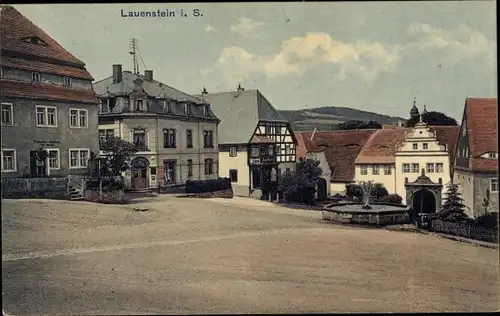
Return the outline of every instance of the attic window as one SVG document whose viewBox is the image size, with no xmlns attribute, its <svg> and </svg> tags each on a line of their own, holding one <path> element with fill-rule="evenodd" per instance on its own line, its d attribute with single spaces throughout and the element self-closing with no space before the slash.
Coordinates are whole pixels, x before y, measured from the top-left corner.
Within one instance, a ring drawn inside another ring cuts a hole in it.
<svg viewBox="0 0 500 316">
<path fill-rule="evenodd" d="M 189 103 L 185 103 L 184 106 L 184 113 L 187 115 L 191 115 L 191 108 Z"/>
<path fill-rule="evenodd" d="M 31 44 L 36 45 L 48 46 L 46 42 L 45 42 L 41 39 L 39 37 L 33 36 L 31 37 L 29 37 L 22 39 L 23 41 Z"/>
<path fill-rule="evenodd" d="M 210 116 L 209 107 L 206 105 L 204 105 L 203 108 L 203 115 L 204 117 L 208 117 Z"/>
</svg>

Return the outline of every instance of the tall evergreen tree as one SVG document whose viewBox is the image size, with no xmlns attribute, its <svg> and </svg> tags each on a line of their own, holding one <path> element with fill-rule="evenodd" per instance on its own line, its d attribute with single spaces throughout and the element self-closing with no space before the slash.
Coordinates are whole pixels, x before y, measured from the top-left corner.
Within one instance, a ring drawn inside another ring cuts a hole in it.
<svg viewBox="0 0 500 316">
<path fill-rule="evenodd" d="M 445 195 L 445 199 L 443 204 L 442 209 L 439 213 L 439 218 L 446 221 L 457 222 L 461 222 L 470 220 L 465 211 L 465 207 L 464 201 L 461 195 L 458 191 L 458 185 L 451 183 L 447 185 L 448 192 Z"/>
</svg>

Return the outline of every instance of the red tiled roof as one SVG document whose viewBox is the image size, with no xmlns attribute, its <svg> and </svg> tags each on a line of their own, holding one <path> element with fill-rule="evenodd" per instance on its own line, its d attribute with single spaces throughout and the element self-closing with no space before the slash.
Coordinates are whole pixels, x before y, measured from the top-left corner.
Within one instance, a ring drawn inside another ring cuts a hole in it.
<svg viewBox="0 0 500 316">
<path fill-rule="evenodd" d="M 298 143 L 296 149 L 296 156 L 299 158 L 305 158 L 307 153 L 314 152 L 321 152 L 322 150 L 318 147 L 316 146 L 314 142 L 310 140 L 312 133 L 306 132 L 297 132 L 295 133 L 294 133 Z M 304 133 L 308 133 L 309 137 L 305 136 Z"/>
<path fill-rule="evenodd" d="M 404 141 L 406 129 L 404 128 L 396 128 L 394 129 L 379 129 L 372 134 L 361 151 L 355 162 L 358 163 L 394 163 L 395 159 L 395 152 L 398 145 Z"/>
<path fill-rule="evenodd" d="M 481 155 L 488 152 L 498 152 L 498 109 L 497 98 L 467 98 L 465 105 L 465 113 L 467 124 L 467 129 L 469 137 L 469 145 L 470 149 L 472 170 L 478 171 L 498 172 L 498 159 L 492 159 L 480 158 Z"/>
<path fill-rule="evenodd" d="M 41 29 L 29 20 L 13 7 L 9 5 L 5 5 L 0 8 L 0 46 L 2 50 L 11 51 L 24 54 L 53 59 L 69 62 L 81 66 L 85 66 L 85 64 L 65 49 Z M 23 40 L 32 37 L 38 37 L 48 45 L 41 45 L 33 44 Z"/>
<path fill-rule="evenodd" d="M 373 134 L 367 142 L 355 162 L 364 164 L 375 163 L 394 163 L 395 159 L 395 153 L 398 147 L 405 139 L 405 132 L 412 130 L 412 128 L 397 128 L 393 129 L 379 129 Z M 437 140 L 440 144 L 445 145 L 450 155 L 450 161 L 453 161 L 453 158 L 460 128 L 459 126 L 430 126 L 431 130 L 435 131 Z"/>
<path fill-rule="evenodd" d="M 47 100 L 66 101 L 72 101 L 88 103 L 97 103 L 98 99 L 93 90 L 80 90 L 53 85 L 49 84 L 31 83 L 15 81 L 0 80 L 0 95 L 5 96 L 22 98 Z"/>
<path fill-rule="evenodd" d="M 382 125 L 382 128 L 385 129 L 399 129 L 404 128 L 398 125 Z"/>
<path fill-rule="evenodd" d="M 356 158 L 368 139 L 376 130 L 372 129 L 363 129 L 365 130 L 332 131 L 324 131 L 316 132 L 313 139 L 314 144 L 324 152 L 332 173 L 331 180 L 335 182 L 340 182 L 353 181 L 355 174 L 354 162 Z M 310 138 L 313 132 L 302 132 L 303 137 Z"/>
<path fill-rule="evenodd" d="M 65 76 L 89 80 L 93 80 L 93 77 L 89 74 L 87 70 L 73 67 L 57 65 L 35 61 L 26 60 L 17 58 L 13 58 L 2 56 L 0 56 L 0 66 L 21 69 L 38 72 L 45 73 L 50 73 Z"/>
</svg>

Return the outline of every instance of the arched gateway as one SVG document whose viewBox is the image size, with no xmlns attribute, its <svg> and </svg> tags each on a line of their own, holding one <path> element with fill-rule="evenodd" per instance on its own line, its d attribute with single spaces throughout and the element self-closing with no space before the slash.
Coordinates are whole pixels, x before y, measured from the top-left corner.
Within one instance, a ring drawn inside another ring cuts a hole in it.
<svg viewBox="0 0 500 316">
<path fill-rule="evenodd" d="M 440 177 L 438 183 L 433 182 L 430 178 L 425 175 L 425 171 L 423 168 L 421 174 L 414 182 L 408 182 L 407 177 L 405 180 L 405 184 L 407 201 L 407 205 L 411 205 L 411 212 L 410 216 L 412 220 L 416 220 L 419 216 L 419 214 L 425 214 L 434 213 L 441 208 L 442 184 L 442 180 Z"/>
<path fill-rule="evenodd" d="M 139 157 L 135 159 L 134 159 L 131 164 L 132 178 L 131 180 L 132 188 L 140 189 L 147 188 L 148 186 L 148 169 L 149 163 L 146 158 Z"/>
</svg>

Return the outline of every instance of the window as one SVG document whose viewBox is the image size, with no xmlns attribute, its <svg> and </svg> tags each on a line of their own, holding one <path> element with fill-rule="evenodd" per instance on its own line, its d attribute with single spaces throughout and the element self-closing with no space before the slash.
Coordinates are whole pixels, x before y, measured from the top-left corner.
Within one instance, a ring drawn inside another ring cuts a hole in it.
<svg viewBox="0 0 500 316">
<path fill-rule="evenodd" d="M 435 166 L 435 171 L 436 173 L 440 173 L 444 172 L 444 168 L 443 163 L 436 163 Z"/>
<path fill-rule="evenodd" d="M 49 169 L 52 170 L 56 170 L 60 169 L 60 165 L 59 160 L 60 162 L 60 156 L 59 149 L 47 149 L 49 162 Z"/>
<path fill-rule="evenodd" d="M 496 178 L 491 178 L 490 181 L 490 191 L 493 192 L 498 192 L 498 179 Z"/>
<path fill-rule="evenodd" d="M 418 163 L 414 163 L 410 166 L 412 166 L 412 173 L 418 173 L 420 168 L 419 169 L 419 165 Z"/>
<path fill-rule="evenodd" d="M 37 126 L 42 127 L 57 127 L 57 114 L 56 107 L 46 106 L 36 106 L 36 120 Z"/>
<path fill-rule="evenodd" d="M 87 125 L 88 119 L 88 111 L 84 109 L 70 109 L 70 127 L 73 128 L 88 128 L 88 123 Z"/>
<path fill-rule="evenodd" d="M 372 175 L 379 175 L 379 166 L 377 165 L 372 165 Z"/>
<path fill-rule="evenodd" d="M 409 173 L 410 171 L 410 164 L 406 163 L 403 163 L 402 166 L 403 173 Z"/>
<path fill-rule="evenodd" d="M 8 103 L 1 103 L 2 108 L 1 117 L 1 124 L 4 125 L 13 125 L 13 105 Z"/>
<path fill-rule="evenodd" d="M 176 148 L 176 130 L 174 129 L 165 129 L 163 130 L 164 138 L 164 148 Z"/>
<path fill-rule="evenodd" d="M 16 151 L 13 149 L 2 149 L 1 152 L 1 156 L 2 160 L 1 165 L 1 171 L 4 172 L 13 172 L 17 171 Z"/>
<path fill-rule="evenodd" d="M 133 142 L 139 149 L 144 150 L 146 149 L 146 139 L 145 130 L 143 129 L 137 129 L 133 131 Z"/>
<path fill-rule="evenodd" d="M 214 147 L 213 140 L 213 131 L 204 131 L 204 148 L 212 148 Z"/>
<path fill-rule="evenodd" d="M 71 87 L 72 83 L 71 78 L 69 77 L 64 77 L 64 86 Z"/>
<path fill-rule="evenodd" d="M 209 117 L 210 115 L 209 106 L 205 105 L 204 107 L 203 105 L 203 116 L 205 117 Z"/>
<path fill-rule="evenodd" d="M 488 158 L 492 159 L 496 159 L 497 158 L 497 154 L 495 152 L 492 152 L 488 153 Z M 3 115 L 2 117 L 2 123 L 3 121 Z"/>
<path fill-rule="evenodd" d="M 428 143 L 423 143 L 423 149 L 426 150 L 428 149 Z"/>
<path fill-rule="evenodd" d="M 365 165 L 361 165 L 360 167 L 360 171 L 361 175 L 367 175 L 368 171 L 367 173 L 367 166 Z"/>
<path fill-rule="evenodd" d="M 184 105 L 184 113 L 187 115 L 191 115 L 191 108 L 190 104 L 186 103 Z"/>
<path fill-rule="evenodd" d="M 173 112 L 172 111 L 172 105 L 175 103 L 172 101 L 167 101 L 167 100 L 163 102 L 163 106 L 165 111 L 169 113 Z"/>
<path fill-rule="evenodd" d="M 417 150 L 418 148 L 418 144 L 417 143 L 413 143 L 412 146 L 413 150 Z"/>
<path fill-rule="evenodd" d="M 463 121 L 462 132 L 462 136 L 465 136 L 466 134 L 467 128 L 467 124 L 465 120 Z"/>
<path fill-rule="evenodd" d="M 186 130 L 186 147 L 189 148 L 193 148 L 193 143 L 192 130 Z"/>
<path fill-rule="evenodd" d="M 260 151 L 258 147 L 252 147 L 251 150 L 251 156 L 252 158 L 256 158 L 260 157 Z"/>
<path fill-rule="evenodd" d="M 231 182 L 238 182 L 238 174 L 236 169 L 230 169 L 229 172 L 229 177 Z"/>
<path fill-rule="evenodd" d="M 429 173 L 434 173 L 435 171 L 435 164 L 433 163 L 427 163 L 426 166 L 426 172 Z"/>
<path fill-rule="evenodd" d="M 88 160 L 90 155 L 90 150 L 88 149 L 71 149 L 69 150 L 70 156 L 70 167 L 71 169 L 82 168 L 86 168 L 88 164 Z"/>
<path fill-rule="evenodd" d="M 40 73 L 34 72 L 32 74 L 32 81 L 35 82 L 40 82 Z"/>
<path fill-rule="evenodd" d="M 110 111 L 110 109 L 108 99 L 102 99 L 104 100 L 100 100 L 100 112 L 103 113 L 109 113 Z"/>
<path fill-rule="evenodd" d="M 176 160 L 164 160 L 164 182 L 166 185 L 175 184 L 176 182 Z"/>
<path fill-rule="evenodd" d="M 392 170 L 391 165 L 385 165 L 384 168 L 384 175 L 391 175 Z"/>
<path fill-rule="evenodd" d="M 193 163 L 191 159 L 189 159 L 187 163 L 188 169 L 188 177 L 191 177 L 193 174 Z"/>
<path fill-rule="evenodd" d="M 205 159 L 205 175 L 209 175 L 213 174 L 213 159 Z"/>
<path fill-rule="evenodd" d="M 291 147 L 290 149 L 290 144 L 286 144 L 285 147 L 285 153 L 286 155 L 290 155 Z"/>
<path fill-rule="evenodd" d="M 145 110 L 144 105 L 144 104 L 143 100 L 136 100 L 135 103 L 135 111 L 143 111 Z"/>
<path fill-rule="evenodd" d="M 229 149 L 229 156 L 232 157 L 236 157 L 237 155 L 237 147 L 235 146 L 231 146 Z"/>
<path fill-rule="evenodd" d="M 110 139 L 114 138 L 114 129 L 100 129 L 99 132 L 99 142 L 101 150 L 105 150 L 107 146 L 107 144 L 106 142 Z"/>
</svg>

